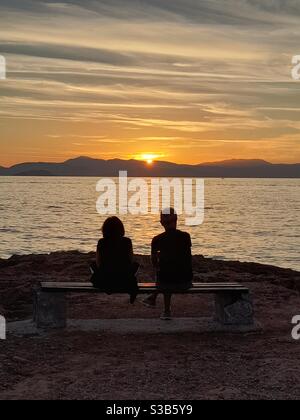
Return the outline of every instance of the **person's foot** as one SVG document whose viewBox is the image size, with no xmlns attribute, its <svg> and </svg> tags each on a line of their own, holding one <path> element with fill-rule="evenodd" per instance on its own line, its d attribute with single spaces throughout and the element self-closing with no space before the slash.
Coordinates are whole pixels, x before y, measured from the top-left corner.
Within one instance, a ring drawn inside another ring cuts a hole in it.
<svg viewBox="0 0 300 420">
<path fill-rule="evenodd" d="M 168 321 L 172 320 L 172 316 L 170 311 L 164 311 L 160 318 L 160 319 L 164 321 Z"/>
<path fill-rule="evenodd" d="M 156 306 L 156 299 L 155 299 L 151 296 L 148 297 L 141 301 L 143 305 L 148 307 L 149 308 L 155 308 Z"/>
</svg>

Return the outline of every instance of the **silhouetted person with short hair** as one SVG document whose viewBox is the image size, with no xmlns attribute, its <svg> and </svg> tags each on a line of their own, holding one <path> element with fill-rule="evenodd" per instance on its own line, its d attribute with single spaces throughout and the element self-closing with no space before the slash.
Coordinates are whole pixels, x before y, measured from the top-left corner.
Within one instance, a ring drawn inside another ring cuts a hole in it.
<svg viewBox="0 0 300 420">
<path fill-rule="evenodd" d="M 130 294 L 130 302 L 134 304 L 138 291 L 138 286 L 136 276 L 139 265 L 133 261 L 133 247 L 132 242 L 129 238 L 125 237 L 125 229 L 121 220 L 117 217 L 109 217 L 104 223 L 102 228 L 103 238 L 99 240 L 97 248 L 96 259 L 96 263 L 92 268 L 93 272 L 92 281 L 94 287 L 100 289 L 109 294 L 118 293 L 126 293 Z"/>
<path fill-rule="evenodd" d="M 171 319 L 171 303 L 172 293 L 177 292 L 186 291 L 192 287 L 193 276 L 191 247 L 192 247 L 191 239 L 190 235 L 177 229 L 177 224 L 178 218 L 175 210 L 173 208 L 164 210 L 161 214 L 161 223 L 165 230 L 165 232 L 155 237 L 152 242 L 152 262 L 157 274 L 157 288 L 164 293 L 164 302 L 165 308 L 161 318 L 167 320 Z M 157 297 L 160 292 L 156 292 L 143 301 L 148 306 L 155 306 Z"/>
</svg>

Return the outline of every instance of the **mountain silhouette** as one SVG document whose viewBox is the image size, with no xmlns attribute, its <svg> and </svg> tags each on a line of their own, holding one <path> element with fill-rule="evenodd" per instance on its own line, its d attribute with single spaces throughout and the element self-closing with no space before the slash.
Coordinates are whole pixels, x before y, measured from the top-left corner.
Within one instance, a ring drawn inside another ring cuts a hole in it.
<svg viewBox="0 0 300 420">
<path fill-rule="evenodd" d="M 268 165 L 272 165 L 272 164 L 264 160 L 256 159 L 249 160 L 245 159 L 233 159 L 229 160 L 221 161 L 217 162 L 213 162 L 203 163 L 198 166 L 217 166 L 236 167 L 256 167 Z"/>
<path fill-rule="evenodd" d="M 0 167 L 0 177 L 1 175 L 5 175 L 5 174 L 7 170 L 7 169 L 1 166 Z"/>
<path fill-rule="evenodd" d="M 157 161 L 150 165 L 142 161 L 114 159 L 110 160 L 96 159 L 85 157 L 80 157 L 60 163 L 23 163 L 15 165 L 9 168 L 0 167 L 0 176 L 54 176 L 103 177 L 107 176 L 112 177 L 118 176 L 119 171 L 128 171 L 128 176 L 135 177 L 200 177 L 233 178 L 300 178 L 300 164 L 273 164 L 266 161 L 257 159 L 249 160 L 238 159 L 207 163 L 202 163 L 197 165 L 179 164 L 161 161 Z"/>
</svg>

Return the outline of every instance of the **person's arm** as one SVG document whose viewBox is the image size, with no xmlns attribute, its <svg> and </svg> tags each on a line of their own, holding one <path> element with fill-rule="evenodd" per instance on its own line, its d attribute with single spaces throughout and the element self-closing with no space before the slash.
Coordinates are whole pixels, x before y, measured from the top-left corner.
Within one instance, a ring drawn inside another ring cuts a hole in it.
<svg viewBox="0 0 300 420">
<path fill-rule="evenodd" d="M 188 234 L 188 247 L 191 258 L 192 258 L 192 240 L 190 234 Z"/>
<path fill-rule="evenodd" d="M 152 241 L 151 250 L 151 256 L 152 264 L 155 269 L 157 269 L 159 265 L 159 251 L 157 245 L 156 240 L 154 240 Z"/>
<path fill-rule="evenodd" d="M 131 240 L 129 240 L 128 247 L 128 251 L 129 255 L 130 263 L 133 263 L 134 259 L 133 245 Z"/>
<path fill-rule="evenodd" d="M 100 246 L 98 242 L 96 253 L 96 264 L 99 269 L 100 267 L 101 262 L 100 253 Z"/>
<path fill-rule="evenodd" d="M 188 248 L 188 255 L 190 267 L 191 273 L 191 279 L 193 282 L 193 265 L 192 248 L 192 242 L 191 237 L 192 236 L 188 235 L 188 240 L 187 244 Z"/>
</svg>

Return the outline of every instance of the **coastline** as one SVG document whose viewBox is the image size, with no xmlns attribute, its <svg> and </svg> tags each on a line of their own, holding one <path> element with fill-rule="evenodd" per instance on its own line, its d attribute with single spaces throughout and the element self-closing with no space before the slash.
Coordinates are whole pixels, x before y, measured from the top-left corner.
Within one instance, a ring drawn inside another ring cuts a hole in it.
<svg viewBox="0 0 300 420">
<path fill-rule="evenodd" d="M 68 251 L 66 252 L 56 252 L 49 254 L 14 256 L 8 259 L 0 259 L 0 313 L 10 320 L 21 320 L 30 317 L 32 313 L 32 289 L 41 281 L 57 281 L 88 282 L 90 279 L 89 264 L 95 260 L 95 253 L 81 253 L 77 251 Z M 255 263 L 234 261 L 216 260 L 196 254 L 193 258 L 194 274 L 194 281 L 201 282 L 219 282 L 234 281 L 249 284 L 269 283 L 276 286 L 284 287 L 291 290 L 300 292 L 300 272 L 289 269 Z M 138 276 L 139 282 L 153 282 L 153 273 L 150 256 L 135 255 L 135 258 L 140 265 Z M 178 300 L 188 300 L 187 298 L 178 296 Z M 111 302 L 115 307 L 115 297 Z M 110 310 L 105 316 L 110 317 Z M 84 298 L 88 301 L 92 299 L 89 297 Z M 83 308 L 83 316 L 86 315 Z"/>
</svg>

